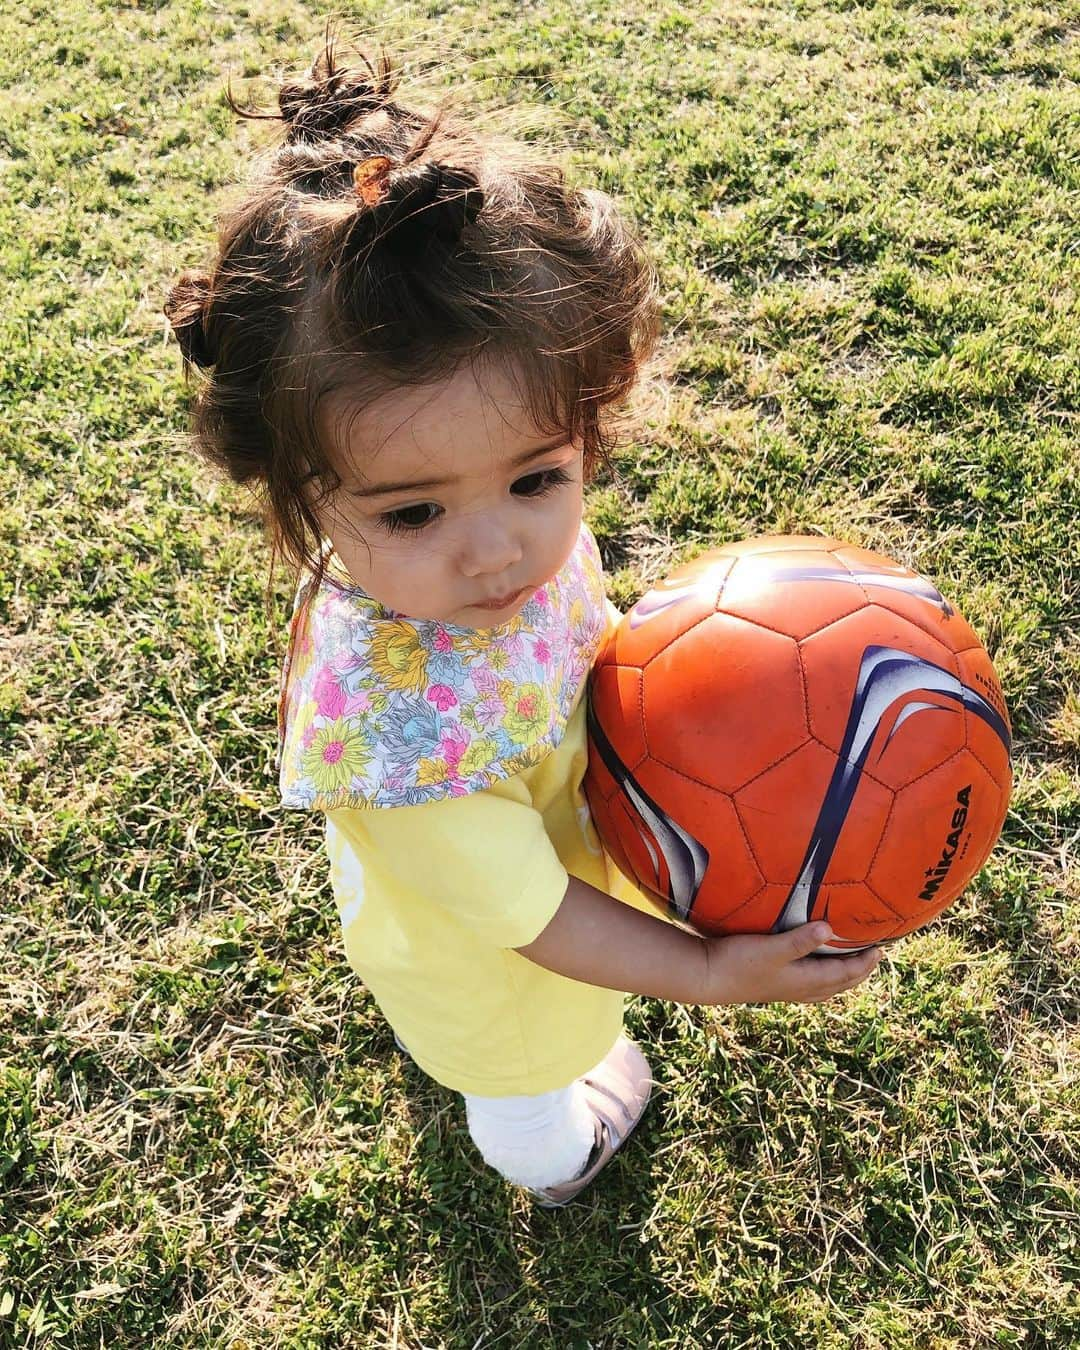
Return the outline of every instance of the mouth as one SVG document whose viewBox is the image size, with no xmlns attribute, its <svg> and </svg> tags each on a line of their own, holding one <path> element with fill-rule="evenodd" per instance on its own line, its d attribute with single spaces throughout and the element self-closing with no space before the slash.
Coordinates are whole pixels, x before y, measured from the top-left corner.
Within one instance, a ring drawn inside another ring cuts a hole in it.
<svg viewBox="0 0 1080 1350">
<path fill-rule="evenodd" d="M 472 607 L 490 612 L 497 612 L 509 608 L 528 592 L 529 587 L 522 587 L 516 591 L 481 603 L 477 603 Z"/>
</svg>

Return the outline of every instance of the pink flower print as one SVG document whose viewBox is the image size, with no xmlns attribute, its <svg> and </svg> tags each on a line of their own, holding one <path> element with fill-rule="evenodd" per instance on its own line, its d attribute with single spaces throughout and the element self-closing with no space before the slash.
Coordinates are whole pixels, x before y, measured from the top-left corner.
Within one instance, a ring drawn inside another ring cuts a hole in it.
<svg viewBox="0 0 1080 1350">
<path fill-rule="evenodd" d="M 537 639 L 534 646 L 534 654 L 537 660 L 542 664 L 547 664 L 551 661 L 552 653 L 550 645 L 543 639 Z"/>
<path fill-rule="evenodd" d="M 450 732 L 442 737 L 440 744 L 440 749 L 451 769 L 451 772 L 456 774 L 457 767 L 462 757 L 469 747 L 469 737 L 460 728 L 456 728 L 454 732 Z"/>
<path fill-rule="evenodd" d="M 492 694 L 496 692 L 498 684 L 498 675 L 488 667 L 482 667 L 471 672 L 474 687 L 479 694 Z"/>
<path fill-rule="evenodd" d="M 537 603 L 545 606 L 549 604 L 549 597 L 547 584 L 537 590 L 531 598 Z"/>
<path fill-rule="evenodd" d="M 458 703 L 458 698 L 452 689 L 444 684 L 434 684 L 428 688 L 425 697 L 433 703 L 440 712 L 444 712 Z"/>
<path fill-rule="evenodd" d="M 450 787 L 450 795 L 453 797 L 459 797 L 467 795 L 469 790 L 466 784 L 459 781 L 452 781 Z"/>
<path fill-rule="evenodd" d="M 437 625 L 435 631 L 434 645 L 436 650 L 442 653 L 448 652 L 452 650 L 453 646 L 452 638 L 445 628 Z"/>
<path fill-rule="evenodd" d="M 324 746 L 322 759 L 327 763 L 336 763 L 341 757 L 344 750 L 344 743 L 341 741 L 330 741 Z"/>
<path fill-rule="evenodd" d="M 301 736 L 301 748 L 306 751 L 310 746 L 318 729 L 314 724 L 310 724 L 304 731 Z"/>
<path fill-rule="evenodd" d="M 345 700 L 345 695 L 333 672 L 328 667 L 319 667 L 312 685 L 311 695 L 316 702 L 319 713 L 332 720 L 339 718 L 342 714 Z"/>
</svg>

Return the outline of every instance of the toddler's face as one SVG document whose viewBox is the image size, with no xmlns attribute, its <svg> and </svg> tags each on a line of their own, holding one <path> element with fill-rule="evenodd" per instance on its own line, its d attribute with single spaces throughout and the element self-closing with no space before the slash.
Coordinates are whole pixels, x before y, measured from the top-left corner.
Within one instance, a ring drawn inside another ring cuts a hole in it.
<svg viewBox="0 0 1080 1350">
<path fill-rule="evenodd" d="M 582 513 L 582 453 L 564 437 L 537 434 L 505 371 L 490 367 L 479 381 L 468 366 L 440 384 L 395 391 L 355 415 L 346 394 L 328 396 L 321 407 L 319 428 L 342 480 L 339 490 L 316 507 L 324 531 L 354 582 L 388 608 L 409 616 L 480 629 L 506 623 L 521 610 L 533 592 L 562 568 L 576 544 Z"/>
</svg>

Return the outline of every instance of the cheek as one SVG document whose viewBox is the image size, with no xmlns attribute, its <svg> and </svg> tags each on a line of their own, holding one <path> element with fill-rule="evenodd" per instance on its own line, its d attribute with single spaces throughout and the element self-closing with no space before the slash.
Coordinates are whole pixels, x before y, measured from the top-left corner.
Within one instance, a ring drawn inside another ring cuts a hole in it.
<svg viewBox="0 0 1080 1350">
<path fill-rule="evenodd" d="M 575 502 L 572 490 L 568 489 L 566 499 L 554 503 L 536 519 L 533 540 L 533 555 L 538 565 L 550 578 L 565 565 L 577 544 L 582 516 L 580 497 Z"/>
<path fill-rule="evenodd" d="M 577 540 L 583 515 L 583 496 L 581 486 L 572 489 L 568 488 L 564 501 L 559 504 L 558 516 L 559 520 L 559 536 L 567 553 L 572 550 Z"/>
</svg>

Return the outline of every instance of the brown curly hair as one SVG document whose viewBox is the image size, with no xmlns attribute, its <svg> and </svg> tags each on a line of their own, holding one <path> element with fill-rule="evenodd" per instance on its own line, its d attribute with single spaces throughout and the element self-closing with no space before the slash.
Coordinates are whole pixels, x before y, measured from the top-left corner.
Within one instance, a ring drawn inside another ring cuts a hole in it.
<svg viewBox="0 0 1080 1350">
<path fill-rule="evenodd" d="M 636 233 L 604 192 L 567 186 L 564 171 L 529 144 L 479 132 L 443 100 L 430 117 L 395 102 L 401 74 L 383 49 L 376 66 L 363 51 L 350 63 L 329 30 L 306 78 L 281 85 L 276 113 L 230 105 L 240 117 L 273 118 L 285 125 L 240 200 L 220 217 L 217 256 L 208 269 L 184 272 L 163 306 L 183 352 L 185 375 L 204 371 L 192 404 L 192 427 L 197 452 L 259 497 L 272 548 L 266 607 L 271 611 L 274 562 L 278 554 L 322 581 L 326 560 L 319 521 L 305 483 L 314 478 L 325 495 L 341 483 L 316 433 L 319 400 L 344 386 L 358 402 L 400 387 L 432 383 L 452 376 L 464 362 L 495 355 L 522 376 L 522 401 L 540 430 L 581 440 L 587 479 L 615 445 L 600 410 L 626 398 L 656 344 L 660 326 L 657 276 Z"/>
</svg>

